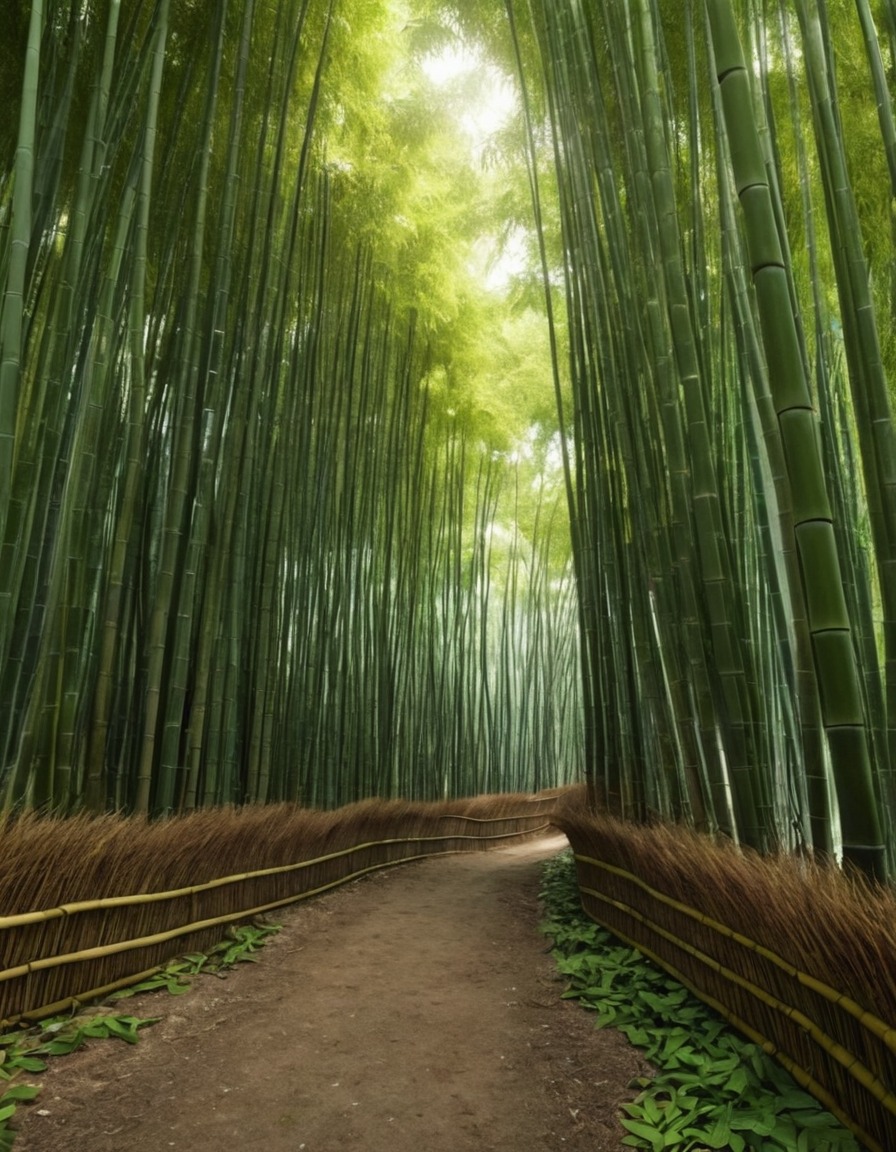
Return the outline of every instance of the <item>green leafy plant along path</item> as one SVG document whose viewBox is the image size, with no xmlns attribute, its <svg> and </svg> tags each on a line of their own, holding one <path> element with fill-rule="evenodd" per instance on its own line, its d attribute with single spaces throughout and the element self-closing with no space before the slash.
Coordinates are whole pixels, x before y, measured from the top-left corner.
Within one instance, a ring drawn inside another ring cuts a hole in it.
<svg viewBox="0 0 896 1152">
<path fill-rule="evenodd" d="M 143 1018 L 104 1012 L 96 1015 L 55 1016 L 28 1030 L 13 1031 L 0 1036 L 0 1090 L 0 1110 L 0 1152 L 6 1152 L 13 1147 L 16 1132 L 10 1126 L 18 1105 L 35 1101 L 41 1090 L 39 1085 L 10 1082 L 25 1074 L 39 1074 L 47 1069 L 46 1057 L 68 1055 L 78 1050 L 88 1040 L 116 1038 L 131 1044 L 137 1043 L 140 1030 L 157 1022 L 161 1017 Z M 145 980 L 113 994 L 108 1000 L 115 1001 L 141 993 L 164 990 L 173 995 L 180 995 L 190 990 L 190 977 L 201 973 L 221 974 L 241 961 L 254 961 L 256 952 L 279 930 L 280 925 L 259 923 L 235 926 L 229 930 L 226 937 L 206 953 L 187 953 Z"/>
<path fill-rule="evenodd" d="M 589 919 L 580 908 L 573 857 L 568 852 L 544 864 L 542 897 L 548 914 L 541 928 L 553 941 L 558 970 L 570 983 L 563 995 L 595 1013 L 597 1027 L 615 1027 L 640 1049 L 657 1069 L 654 1079 L 635 1082 L 642 1090 L 634 1101 L 623 1106 L 624 1143 L 634 1148 L 694 1152 L 715 1149 L 736 1152 L 859 1152 L 855 1139 L 759 1047 L 741 1038 L 718 1016 L 665 973 Z"/>
<path fill-rule="evenodd" d="M 93 1016 L 63 1016 L 51 1018 L 27 1032 L 15 1032 L 0 1036 L 0 1077 L 6 1084 L 24 1073 L 41 1073 L 47 1069 L 45 1057 L 67 1055 L 79 1049 L 87 1040 L 115 1038 L 132 1044 L 137 1042 L 139 1030 L 156 1022 L 157 1018 L 142 1019 L 125 1015 L 98 1014 Z M 12 1147 L 16 1132 L 7 1124 L 13 1117 L 19 1104 L 33 1101 L 40 1093 L 40 1087 L 32 1084 L 19 1083 L 10 1085 L 0 1096 L 0 1152 L 5 1152 Z"/>
<path fill-rule="evenodd" d="M 190 989 L 190 977 L 202 973 L 215 974 L 220 973 L 242 961 L 256 961 L 255 954 L 281 926 L 272 924 L 246 924 L 231 928 L 224 939 L 206 953 L 195 952 L 186 954 L 145 980 L 114 993 L 110 999 L 115 1000 L 128 998 L 137 994 L 164 989 L 173 995 L 180 995 Z"/>
</svg>

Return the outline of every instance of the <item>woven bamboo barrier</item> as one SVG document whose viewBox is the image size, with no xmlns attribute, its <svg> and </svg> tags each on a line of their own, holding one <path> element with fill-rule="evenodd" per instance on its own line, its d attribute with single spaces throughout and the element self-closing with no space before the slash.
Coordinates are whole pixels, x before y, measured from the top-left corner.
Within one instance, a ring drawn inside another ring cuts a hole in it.
<svg viewBox="0 0 896 1152">
<path fill-rule="evenodd" d="M 545 833 L 551 797 L 497 796 L 432 805 L 369 801 L 326 814 L 283 805 L 253 809 L 204 811 L 154 824 L 117 817 L 7 820 L 0 830 L 0 974 L 0 1018 L 6 1025 L 55 1013 L 141 979 L 185 951 L 200 951 L 220 939 L 226 925 L 266 913 L 382 868 L 432 855 L 487 849 Z"/>
<path fill-rule="evenodd" d="M 651 958 L 775 1058 L 872 1152 L 890 1152 L 896 1145 L 896 896 L 889 890 L 873 889 L 838 872 L 791 858 L 762 858 L 678 829 L 636 827 L 592 815 L 562 800 L 554 821 L 567 834 L 575 854 L 583 908 L 592 919 Z"/>
<path fill-rule="evenodd" d="M 632 826 L 590 814 L 578 789 L 557 795 L 485 797 L 439 805 L 370 801 L 326 814 L 288 806 L 204 811 L 154 824 L 114 817 L 6 820 L 0 827 L 0 1014 L 4 1024 L 54 1013 L 144 978 L 184 951 L 199 951 L 220 939 L 224 925 L 274 910 L 382 868 L 430 855 L 485 849 L 542 834 L 553 824 L 567 835 L 576 855 L 583 907 L 593 919 L 650 957 L 779 1061 L 873 1152 L 896 1148 L 896 895 L 801 860 L 758 857 L 678 828 Z"/>
</svg>

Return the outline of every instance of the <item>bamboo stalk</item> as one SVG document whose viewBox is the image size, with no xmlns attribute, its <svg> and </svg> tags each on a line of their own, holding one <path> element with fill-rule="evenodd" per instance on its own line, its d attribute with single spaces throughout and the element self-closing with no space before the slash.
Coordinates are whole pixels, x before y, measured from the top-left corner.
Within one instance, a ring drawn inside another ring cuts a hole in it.
<svg viewBox="0 0 896 1152">
<path fill-rule="evenodd" d="M 0 328 L 3 356 L 0 365 L 0 542 L 5 541 L 12 480 L 20 382 L 22 345 L 24 332 L 26 271 L 32 236 L 32 203 L 35 156 L 35 140 L 41 41 L 44 21 L 44 3 L 38 0 L 31 5 L 15 170 L 10 247 L 0 317 Z M 4 595 L 0 600 L 0 652 L 5 654 L 12 606 Z"/>
<path fill-rule="evenodd" d="M 844 858 L 873 877 L 883 877 L 886 866 L 882 830 L 872 782 L 867 728 L 858 687 L 858 673 L 819 447 L 814 409 L 805 376 L 786 278 L 786 267 L 774 219 L 772 191 L 768 183 L 752 109 L 748 76 L 731 7 L 727 0 L 711 0 L 708 9 L 733 169 L 743 210 L 770 377 L 793 499 L 794 529 L 824 721 L 834 769 L 844 842 Z"/>
</svg>

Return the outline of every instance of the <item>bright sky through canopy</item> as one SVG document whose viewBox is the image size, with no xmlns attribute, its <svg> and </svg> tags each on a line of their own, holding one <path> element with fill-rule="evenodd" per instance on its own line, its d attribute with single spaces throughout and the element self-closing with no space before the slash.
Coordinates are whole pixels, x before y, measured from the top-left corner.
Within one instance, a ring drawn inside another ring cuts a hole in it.
<svg viewBox="0 0 896 1152">
<path fill-rule="evenodd" d="M 511 81 L 484 58 L 475 47 L 461 44 L 424 57 L 421 66 L 426 76 L 435 86 L 446 90 L 446 97 L 456 111 L 457 122 L 469 140 L 472 154 L 481 163 L 490 137 L 504 126 L 513 113 L 517 102 L 517 94 Z M 524 260 L 524 244 L 521 236 L 514 232 L 508 237 L 500 253 L 495 237 L 482 236 L 476 246 L 477 262 L 482 265 L 478 270 L 487 289 L 504 291 L 511 276 L 521 268 Z"/>
<path fill-rule="evenodd" d="M 463 44 L 426 57 L 422 61 L 423 71 L 436 86 L 446 86 L 457 80 L 464 81 L 464 100 L 459 109 L 459 123 L 470 138 L 473 150 L 478 154 L 482 149 L 488 137 L 503 126 L 513 111 L 516 97 L 512 84 L 474 48 Z M 465 82 L 469 80 L 474 80 L 473 85 Z"/>
</svg>

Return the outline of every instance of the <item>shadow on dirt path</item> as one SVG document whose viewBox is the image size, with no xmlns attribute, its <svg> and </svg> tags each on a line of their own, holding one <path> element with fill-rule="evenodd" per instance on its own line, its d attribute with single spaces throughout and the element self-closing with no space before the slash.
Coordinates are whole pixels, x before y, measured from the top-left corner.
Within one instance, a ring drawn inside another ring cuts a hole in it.
<svg viewBox="0 0 896 1152">
<path fill-rule="evenodd" d="M 17 1114 L 24 1119 L 13 1152 L 221 1152 L 232 1149 L 264 1149 L 268 1152 L 522 1152 L 542 1149 L 593 1152 L 622 1148 L 617 1112 L 631 1078 L 645 1071 L 640 1056 L 617 1033 L 595 1031 L 590 1015 L 566 1000 L 538 926 L 539 863 L 567 846 L 564 837 L 554 837 L 488 853 L 432 859 L 387 870 L 283 913 L 283 930 L 266 945 L 257 964 L 242 964 L 223 979 L 205 975 L 181 998 L 155 993 L 120 1002 L 119 1010 L 136 1016 L 163 1016 L 134 1047 L 104 1040 L 50 1064 L 37 1103 Z"/>
</svg>

